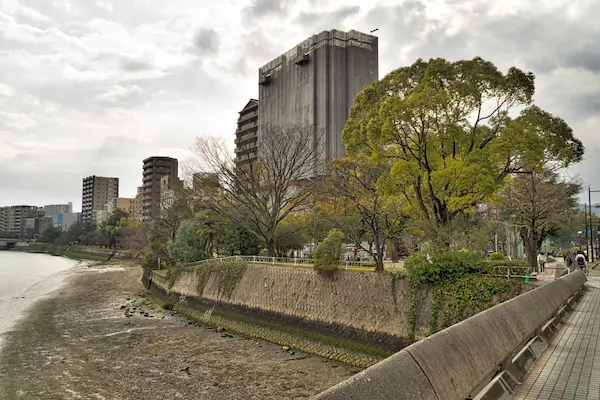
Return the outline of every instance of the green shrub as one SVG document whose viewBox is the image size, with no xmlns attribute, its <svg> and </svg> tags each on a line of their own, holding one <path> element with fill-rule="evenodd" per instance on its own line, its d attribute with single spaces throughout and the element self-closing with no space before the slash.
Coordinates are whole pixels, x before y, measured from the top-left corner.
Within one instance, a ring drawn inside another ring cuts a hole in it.
<svg viewBox="0 0 600 400">
<path fill-rule="evenodd" d="M 342 251 L 343 240 L 345 236 L 344 233 L 337 229 L 333 229 L 329 231 L 328 235 L 317 247 L 313 254 L 314 264 L 314 268 L 318 270 L 334 270 L 339 268 Z"/>
<path fill-rule="evenodd" d="M 503 260 L 505 259 L 505 255 L 503 253 L 497 252 L 493 252 L 495 253 L 491 253 L 489 257 L 490 260 Z"/>
<path fill-rule="evenodd" d="M 480 252 L 473 252 L 465 250 L 453 250 L 430 254 L 430 260 L 427 260 L 427 254 L 419 253 L 409 256 L 405 263 L 406 275 L 411 283 L 416 285 L 429 284 L 437 284 L 453 282 L 463 276 L 480 272 L 486 264 L 486 260 L 484 254 Z"/>
</svg>

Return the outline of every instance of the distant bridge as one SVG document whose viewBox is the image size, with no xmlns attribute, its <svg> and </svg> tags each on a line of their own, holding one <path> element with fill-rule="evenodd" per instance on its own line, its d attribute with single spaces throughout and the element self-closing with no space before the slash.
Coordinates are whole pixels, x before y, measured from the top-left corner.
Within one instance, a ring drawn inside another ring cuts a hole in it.
<svg viewBox="0 0 600 400">
<path fill-rule="evenodd" d="M 0 238 L 0 249 L 9 248 L 13 248 L 17 245 L 15 244 L 19 242 L 22 240 L 16 239 L 12 239 Z"/>
</svg>

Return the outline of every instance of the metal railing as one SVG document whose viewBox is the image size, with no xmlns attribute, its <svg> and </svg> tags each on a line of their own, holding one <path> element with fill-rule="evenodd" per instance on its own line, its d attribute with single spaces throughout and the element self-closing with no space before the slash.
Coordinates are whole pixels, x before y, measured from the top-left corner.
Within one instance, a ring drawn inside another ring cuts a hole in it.
<svg viewBox="0 0 600 400">
<path fill-rule="evenodd" d="M 314 260 L 310 258 L 279 257 L 258 256 L 231 256 L 227 257 L 213 258 L 195 262 L 178 264 L 183 267 L 199 265 L 210 262 L 242 261 L 247 262 L 267 264 L 282 264 L 305 265 L 310 265 L 314 264 Z M 351 267 L 375 267 L 374 262 L 368 261 L 356 261 L 340 260 L 340 265 L 344 265 L 346 268 Z"/>
</svg>

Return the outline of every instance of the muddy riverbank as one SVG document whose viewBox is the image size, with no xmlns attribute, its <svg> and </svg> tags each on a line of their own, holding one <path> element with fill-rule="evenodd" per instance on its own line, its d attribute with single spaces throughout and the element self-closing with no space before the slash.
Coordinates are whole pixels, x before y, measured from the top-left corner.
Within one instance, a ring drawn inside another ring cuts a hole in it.
<svg viewBox="0 0 600 400">
<path fill-rule="evenodd" d="M 104 267 L 78 268 L 54 296 L 35 304 L 13 331 L 5 335 L 4 347 L 0 353 L 0 399 L 213 399 L 297 399 L 309 397 L 357 372 L 357 368 L 290 350 L 286 351 L 280 346 L 193 324 L 176 314 L 163 310 L 146 297 L 140 281 L 141 270 L 136 266 L 112 266 Z"/>
</svg>

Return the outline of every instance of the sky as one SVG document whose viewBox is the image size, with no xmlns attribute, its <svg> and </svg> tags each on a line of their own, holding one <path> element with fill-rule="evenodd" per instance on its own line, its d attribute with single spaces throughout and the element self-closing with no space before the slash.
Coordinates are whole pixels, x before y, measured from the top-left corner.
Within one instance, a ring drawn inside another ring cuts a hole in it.
<svg viewBox="0 0 600 400">
<path fill-rule="evenodd" d="M 82 177 L 92 175 L 120 177 L 120 196 L 133 198 L 142 178 L 142 159 L 156 155 L 187 159 L 196 136 L 222 136 L 233 143 L 238 110 L 258 94 L 258 68 L 313 34 L 330 29 L 369 31 L 379 29 L 379 77 L 398 67 L 412 64 L 418 58 L 442 57 L 452 61 L 482 56 L 506 72 L 512 65 L 536 74 L 535 104 L 565 119 L 586 146 L 585 161 L 571 168 L 569 174 L 581 177 L 584 183 L 600 190 L 600 48 L 596 40 L 600 35 L 600 3 L 596 0 L 506 0 L 499 2 L 468 0 L 381 0 L 368 1 L 343 0 L 0 0 L 0 205 L 28 204 L 37 205 L 72 202 L 80 210 Z"/>
</svg>

